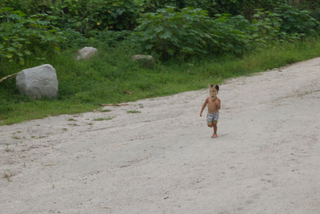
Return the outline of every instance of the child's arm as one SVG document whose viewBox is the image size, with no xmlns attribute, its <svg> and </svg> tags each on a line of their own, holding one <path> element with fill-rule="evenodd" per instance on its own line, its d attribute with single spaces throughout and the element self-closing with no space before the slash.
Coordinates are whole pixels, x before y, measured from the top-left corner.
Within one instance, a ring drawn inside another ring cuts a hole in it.
<svg viewBox="0 0 320 214">
<path fill-rule="evenodd" d="M 208 102 L 208 98 L 207 98 L 204 103 L 201 110 L 200 115 L 200 117 L 202 117 L 202 113 L 206 106 Z"/>
<path fill-rule="evenodd" d="M 221 100 L 218 98 L 216 102 L 217 109 L 220 109 L 221 107 Z"/>
</svg>

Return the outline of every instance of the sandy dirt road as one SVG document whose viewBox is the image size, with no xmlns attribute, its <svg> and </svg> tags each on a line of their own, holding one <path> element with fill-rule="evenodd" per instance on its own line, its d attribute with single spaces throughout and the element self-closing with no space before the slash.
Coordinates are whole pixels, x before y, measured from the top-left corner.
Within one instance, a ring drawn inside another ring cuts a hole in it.
<svg viewBox="0 0 320 214">
<path fill-rule="evenodd" d="M 193 91 L 166 97 L 136 101 L 120 107 L 104 107 L 111 112 L 93 112 L 76 115 L 64 115 L 7 126 L 0 126 L 0 196 L 0 214 L 34 213 L 153 214 L 185 213 L 208 214 L 265 214 L 320 214 L 320 57 L 286 67 L 266 72 L 250 77 L 243 77 L 230 80 L 221 85 L 218 97 L 223 101 L 218 124 L 218 139 L 211 139 L 212 130 L 206 126 L 205 115 L 199 116 L 202 104 L 208 95 L 208 90 Z M 142 111 L 131 115 L 130 110 Z M 98 121 L 102 118 L 111 119 Z"/>
</svg>

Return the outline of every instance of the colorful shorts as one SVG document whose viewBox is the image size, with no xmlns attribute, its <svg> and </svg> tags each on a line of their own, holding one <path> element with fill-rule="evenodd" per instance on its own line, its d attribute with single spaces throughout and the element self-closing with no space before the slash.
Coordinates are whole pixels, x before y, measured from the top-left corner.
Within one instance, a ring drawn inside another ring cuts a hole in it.
<svg viewBox="0 0 320 214">
<path fill-rule="evenodd" d="M 213 113 L 207 113 L 207 124 L 212 123 L 214 121 L 218 121 L 219 117 L 219 109 L 217 112 L 212 114 Z"/>
</svg>

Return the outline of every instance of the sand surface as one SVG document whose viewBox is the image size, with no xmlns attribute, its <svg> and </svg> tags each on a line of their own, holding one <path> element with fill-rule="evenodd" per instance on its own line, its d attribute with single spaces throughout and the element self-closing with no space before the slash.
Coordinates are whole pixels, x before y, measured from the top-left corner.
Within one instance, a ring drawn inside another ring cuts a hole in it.
<svg viewBox="0 0 320 214">
<path fill-rule="evenodd" d="M 205 125 L 206 112 L 202 117 L 198 116 L 203 103 L 208 94 L 208 90 L 192 91 L 171 96 L 137 101 L 121 107 L 103 107 L 111 112 L 92 112 L 75 115 L 63 115 L 6 126 L 0 126 L 0 213 L 7 214 L 30 213 L 156 214 L 185 213 L 205 214 L 231 214 L 235 213 L 252 214 L 320 214 L 320 58 L 314 59 L 249 77 L 243 77 L 229 80 L 222 84 L 218 95 L 222 103 L 218 125 L 218 138 L 211 139 L 212 130 Z M 142 113 L 126 113 L 133 110 L 139 111 Z"/>
</svg>

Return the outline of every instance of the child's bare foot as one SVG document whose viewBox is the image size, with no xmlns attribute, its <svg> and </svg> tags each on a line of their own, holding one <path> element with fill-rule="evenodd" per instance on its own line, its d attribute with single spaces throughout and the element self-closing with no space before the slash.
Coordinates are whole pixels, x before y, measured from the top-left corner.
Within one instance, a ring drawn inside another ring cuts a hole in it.
<svg viewBox="0 0 320 214">
<path fill-rule="evenodd" d="M 213 133 L 212 138 L 217 138 L 218 137 L 217 134 Z"/>
</svg>

